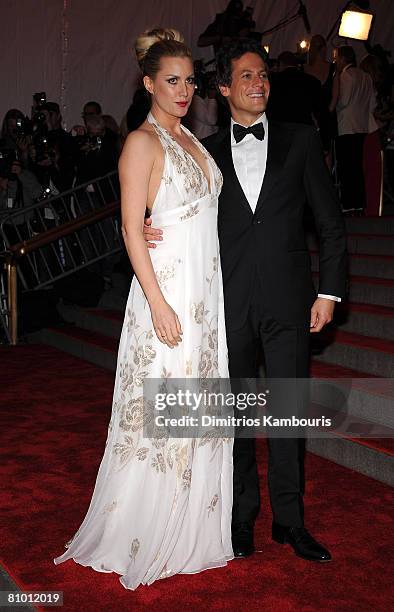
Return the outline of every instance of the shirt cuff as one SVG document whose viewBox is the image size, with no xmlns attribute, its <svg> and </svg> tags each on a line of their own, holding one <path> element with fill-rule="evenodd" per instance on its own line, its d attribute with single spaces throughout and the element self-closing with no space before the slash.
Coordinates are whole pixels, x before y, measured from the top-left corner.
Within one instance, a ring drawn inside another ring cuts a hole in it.
<svg viewBox="0 0 394 612">
<path fill-rule="evenodd" d="M 321 295 L 319 292 L 318 297 L 329 299 L 337 302 L 341 302 L 342 301 L 341 298 L 332 295 L 322 294 Z"/>
</svg>

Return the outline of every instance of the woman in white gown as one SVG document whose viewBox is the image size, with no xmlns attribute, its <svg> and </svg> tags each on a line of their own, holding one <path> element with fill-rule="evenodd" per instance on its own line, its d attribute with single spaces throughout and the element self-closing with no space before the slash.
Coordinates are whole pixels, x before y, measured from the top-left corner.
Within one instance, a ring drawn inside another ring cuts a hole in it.
<svg viewBox="0 0 394 612">
<path fill-rule="evenodd" d="M 184 438 L 143 438 L 143 382 L 145 378 L 228 378 L 222 287 L 217 230 L 217 205 L 223 177 L 204 147 L 180 124 L 194 93 L 193 65 L 189 51 L 176 31 L 156 29 L 141 36 L 136 42 L 137 57 L 143 70 L 144 84 L 152 98 L 151 112 L 144 124 L 127 138 L 119 164 L 122 199 L 122 229 L 126 246 L 135 274 L 130 290 L 120 342 L 112 410 L 105 450 L 88 512 L 80 528 L 66 547 L 66 552 L 53 561 L 58 564 L 70 559 L 101 572 L 117 572 L 123 586 L 130 589 L 178 573 L 191 573 L 225 565 L 233 556 L 231 542 L 232 470 L 232 442 L 228 439 L 213 440 Z M 164 228 L 164 238 L 155 249 L 148 250 L 143 235 L 145 208 L 150 210 L 154 226 Z"/>
</svg>

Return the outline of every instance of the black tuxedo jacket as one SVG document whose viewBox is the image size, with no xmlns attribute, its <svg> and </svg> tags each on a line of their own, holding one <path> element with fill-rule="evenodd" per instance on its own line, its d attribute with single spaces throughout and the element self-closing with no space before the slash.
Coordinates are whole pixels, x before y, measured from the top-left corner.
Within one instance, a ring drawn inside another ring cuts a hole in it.
<svg viewBox="0 0 394 612">
<path fill-rule="evenodd" d="M 228 329 L 237 330 L 245 323 L 254 287 L 257 281 L 262 290 L 261 300 L 265 308 L 277 321 L 286 325 L 304 326 L 309 324 L 311 306 L 316 296 L 312 279 L 310 255 L 307 248 L 304 224 L 304 214 L 307 202 L 312 209 L 319 239 L 320 277 L 319 292 L 343 298 L 345 294 L 347 265 L 344 223 L 334 187 L 323 157 L 320 141 L 314 127 L 296 124 L 276 122 L 269 120 L 267 164 L 264 179 L 255 212 L 253 213 L 237 178 L 232 160 L 230 127 L 209 137 L 202 142 L 215 160 L 223 174 L 224 182 L 219 201 L 218 227 L 224 288 L 226 323 Z"/>
</svg>

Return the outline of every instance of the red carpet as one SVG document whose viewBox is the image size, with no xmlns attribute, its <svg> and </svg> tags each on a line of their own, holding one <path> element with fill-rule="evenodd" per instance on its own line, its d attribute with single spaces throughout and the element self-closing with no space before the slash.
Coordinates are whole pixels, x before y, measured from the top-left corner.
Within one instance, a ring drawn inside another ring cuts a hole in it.
<svg viewBox="0 0 394 612">
<path fill-rule="evenodd" d="M 0 537 L 1 541 L 0 561 L 25 590 L 64 590 L 64 611 L 91 611 L 124 610 L 136 612 L 150 610 L 164 612 L 181 608 L 192 610 L 261 610 L 313 612 L 318 610 L 353 611 L 390 610 L 394 605 L 393 581 L 389 577 L 393 545 L 394 521 L 392 515 L 394 497 L 392 488 L 312 455 L 307 458 L 306 522 L 312 533 L 331 549 L 334 559 L 332 563 L 320 565 L 297 559 L 289 548 L 275 544 L 269 539 L 270 515 L 264 477 L 262 489 L 262 511 L 257 530 L 257 545 L 262 552 L 247 560 L 231 562 L 228 567 L 191 576 L 176 576 L 139 589 L 135 592 L 124 590 L 115 574 L 100 574 L 71 562 L 56 567 L 51 560 L 62 552 L 64 543 L 75 533 L 86 511 L 104 446 L 110 413 L 113 377 L 110 372 L 43 345 L 0 349 L 2 360 L 0 388 L 2 408 L 0 413 L 1 457 Z M 263 475 L 265 470 L 265 450 L 262 446 L 260 462 Z"/>
</svg>

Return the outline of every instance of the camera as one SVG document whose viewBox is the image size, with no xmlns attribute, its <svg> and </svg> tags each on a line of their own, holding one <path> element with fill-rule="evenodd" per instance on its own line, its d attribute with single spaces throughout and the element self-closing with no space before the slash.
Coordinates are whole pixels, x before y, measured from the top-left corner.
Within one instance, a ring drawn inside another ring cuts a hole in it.
<svg viewBox="0 0 394 612">
<path fill-rule="evenodd" d="M 45 104 L 47 100 L 46 96 L 46 92 L 39 92 L 34 94 L 33 95 L 33 99 L 36 105 L 36 109 Z"/>
<path fill-rule="evenodd" d="M 86 135 L 78 136 L 74 137 L 78 148 L 82 150 L 86 154 L 95 151 L 99 151 L 101 147 L 102 143 L 102 136 L 91 136 L 88 134 L 84 134 Z"/>
</svg>

